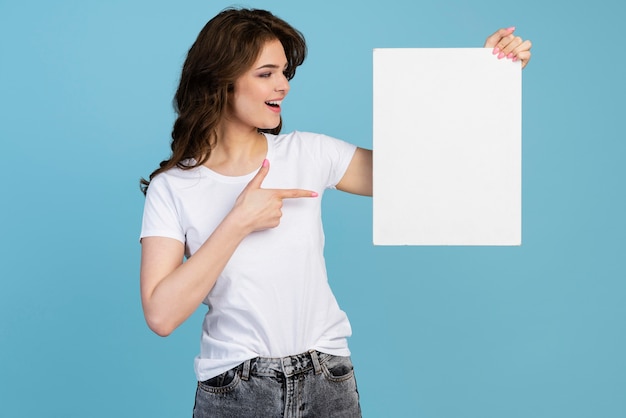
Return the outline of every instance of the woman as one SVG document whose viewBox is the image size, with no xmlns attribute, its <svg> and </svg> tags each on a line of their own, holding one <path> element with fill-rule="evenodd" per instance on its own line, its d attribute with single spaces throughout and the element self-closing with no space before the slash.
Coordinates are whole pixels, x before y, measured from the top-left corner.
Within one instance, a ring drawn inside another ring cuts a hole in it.
<svg viewBox="0 0 626 418">
<path fill-rule="evenodd" d="M 303 34 L 265 10 L 227 9 L 208 22 L 187 54 L 175 100 L 178 116 L 173 129 L 172 155 L 142 184 L 146 197 L 142 230 L 141 297 L 148 326 L 160 336 L 167 336 L 203 303 L 209 306 L 203 325 L 200 353 L 194 364 L 198 380 L 194 417 L 272 417 L 276 416 L 349 417 L 360 416 L 359 400 L 347 343 L 351 330 L 346 314 L 340 310 L 328 284 L 323 254 L 324 237 L 321 222 L 321 196 L 328 187 L 366 196 L 372 193 L 372 152 L 324 135 L 299 132 L 280 135 L 282 101 L 290 90 L 289 81 L 307 54 Z M 498 31 L 485 42 L 501 58 L 520 59 L 525 66 L 530 57 L 530 43 L 514 36 L 512 28 Z"/>
</svg>

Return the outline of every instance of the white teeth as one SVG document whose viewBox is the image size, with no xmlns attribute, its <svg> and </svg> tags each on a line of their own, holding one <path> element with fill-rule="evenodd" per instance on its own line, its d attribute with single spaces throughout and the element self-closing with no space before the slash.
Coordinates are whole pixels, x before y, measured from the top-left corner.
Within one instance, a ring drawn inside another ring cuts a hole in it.
<svg viewBox="0 0 626 418">
<path fill-rule="evenodd" d="M 266 102 L 267 104 L 275 106 L 280 106 L 282 102 L 282 100 L 277 100 L 279 101 L 270 101 Z"/>
</svg>

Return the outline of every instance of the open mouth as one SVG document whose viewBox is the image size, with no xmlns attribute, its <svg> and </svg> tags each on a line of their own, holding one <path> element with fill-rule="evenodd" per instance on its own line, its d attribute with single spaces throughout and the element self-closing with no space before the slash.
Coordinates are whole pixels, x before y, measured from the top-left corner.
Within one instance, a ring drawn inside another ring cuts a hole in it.
<svg viewBox="0 0 626 418">
<path fill-rule="evenodd" d="M 280 105 L 282 101 L 268 101 L 264 103 L 271 107 L 276 108 L 280 108 Z"/>
</svg>

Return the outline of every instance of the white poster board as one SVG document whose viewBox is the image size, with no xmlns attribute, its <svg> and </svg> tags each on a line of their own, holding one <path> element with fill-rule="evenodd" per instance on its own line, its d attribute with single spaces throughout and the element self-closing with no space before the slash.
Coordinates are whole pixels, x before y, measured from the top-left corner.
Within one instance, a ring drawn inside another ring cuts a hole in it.
<svg viewBox="0 0 626 418">
<path fill-rule="evenodd" d="M 444 49 L 418 48 L 414 49 L 375 49 L 373 53 L 373 149 L 374 153 L 373 202 L 373 240 L 375 245 L 521 245 L 521 64 L 507 59 L 498 60 L 487 48 L 456 48 Z"/>
</svg>

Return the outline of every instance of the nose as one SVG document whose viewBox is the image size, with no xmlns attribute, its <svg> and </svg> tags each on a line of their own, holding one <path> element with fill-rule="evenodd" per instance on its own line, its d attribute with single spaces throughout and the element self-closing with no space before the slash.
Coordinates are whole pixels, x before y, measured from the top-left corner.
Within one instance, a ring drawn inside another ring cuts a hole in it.
<svg viewBox="0 0 626 418">
<path fill-rule="evenodd" d="M 282 74 L 279 79 L 276 86 L 275 87 L 275 91 L 280 92 L 284 92 L 285 95 L 289 92 L 290 88 L 289 80 L 287 78 L 284 74 Z"/>
</svg>

